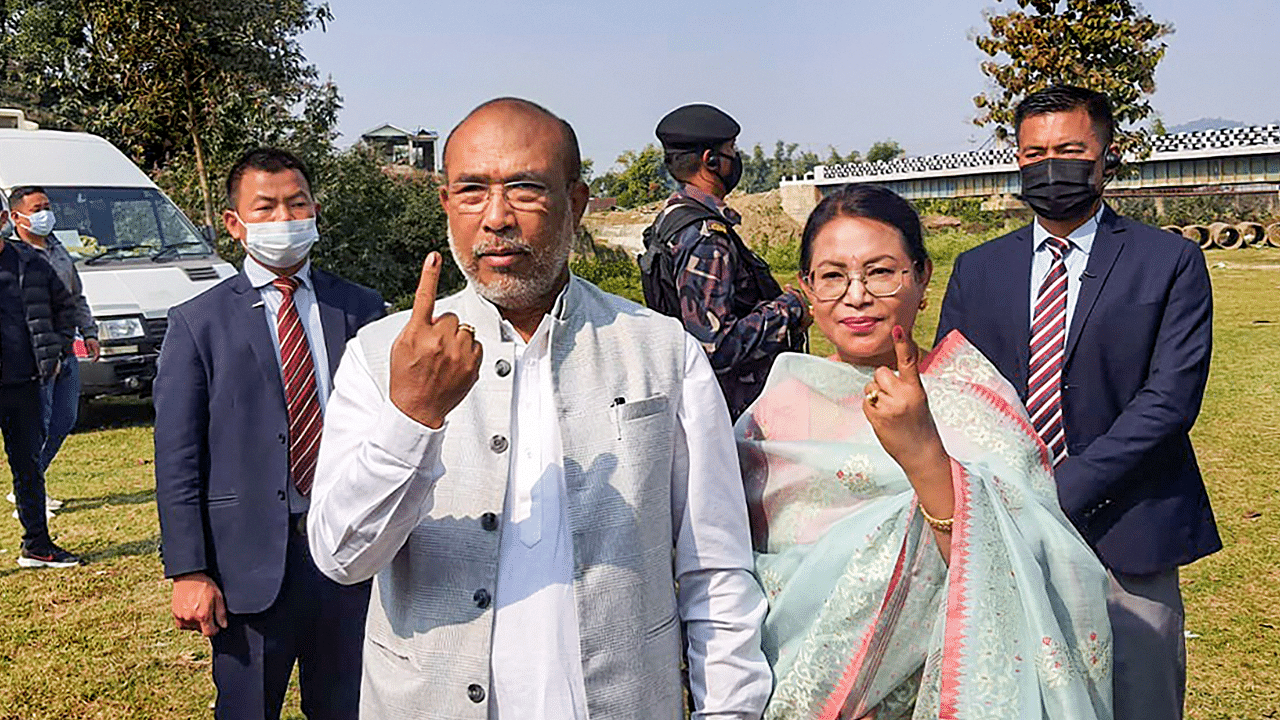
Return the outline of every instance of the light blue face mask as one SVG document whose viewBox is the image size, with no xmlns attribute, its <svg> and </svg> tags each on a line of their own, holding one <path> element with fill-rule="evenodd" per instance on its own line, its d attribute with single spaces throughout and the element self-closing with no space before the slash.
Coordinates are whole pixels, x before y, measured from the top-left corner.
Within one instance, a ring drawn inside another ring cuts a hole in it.
<svg viewBox="0 0 1280 720">
<path fill-rule="evenodd" d="M 247 252 L 263 265 L 272 268 L 288 268 L 306 259 L 312 246 L 319 239 L 315 217 L 287 221 L 245 222 L 237 213 L 246 235 L 244 243 Z"/>
<path fill-rule="evenodd" d="M 40 237 L 47 237 L 52 231 L 56 224 L 56 217 L 51 209 L 46 209 L 27 215 L 20 213 L 14 213 L 27 219 L 29 224 L 29 231 L 33 234 Z"/>
</svg>

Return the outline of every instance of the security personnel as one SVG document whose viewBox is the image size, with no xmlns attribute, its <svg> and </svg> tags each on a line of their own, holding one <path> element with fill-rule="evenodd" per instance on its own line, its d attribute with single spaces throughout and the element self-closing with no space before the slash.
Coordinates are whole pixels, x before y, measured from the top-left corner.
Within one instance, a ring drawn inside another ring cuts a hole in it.
<svg viewBox="0 0 1280 720">
<path fill-rule="evenodd" d="M 680 185 L 645 234 L 646 252 L 639 258 L 647 306 L 682 320 L 686 330 L 703 345 L 717 376 L 734 420 L 759 396 L 775 357 L 784 351 L 802 351 L 806 346 L 806 330 L 811 322 L 806 303 L 798 290 L 783 290 L 775 281 L 766 262 L 749 249 L 734 229 L 742 217 L 723 202 L 742 177 L 743 160 L 735 145 L 741 126 L 724 112 L 708 104 L 690 104 L 672 111 L 660 121 L 655 131 L 665 150 L 665 166 Z"/>
</svg>

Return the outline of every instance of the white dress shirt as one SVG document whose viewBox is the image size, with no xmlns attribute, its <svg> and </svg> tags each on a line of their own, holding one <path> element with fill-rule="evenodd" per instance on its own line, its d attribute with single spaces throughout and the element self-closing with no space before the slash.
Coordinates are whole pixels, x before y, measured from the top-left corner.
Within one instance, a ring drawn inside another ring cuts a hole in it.
<svg viewBox="0 0 1280 720">
<path fill-rule="evenodd" d="M 502 328 L 516 343 L 515 381 L 512 401 L 513 449 L 500 547 L 491 661 L 491 719 L 532 718 L 587 720 L 585 685 L 581 660 L 573 572 L 574 554 L 564 499 L 566 494 L 561 437 L 555 403 L 550 358 L 551 315 L 545 316 L 527 344 L 505 320 Z"/>
<path fill-rule="evenodd" d="M 1081 278 L 1087 266 L 1088 259 L 1105 204 L 1101 204 L 1097 213 L 1065 238 L 1071 245 L 1071 249 L 1064 259 L 1067 275 L 1067 294 L 1065 327 L 1069 333 L 1081 285 Z M 1030 279 L 1030 310 L 1028 332 L 1035 319 L 1035 309 L 1040 288 L 1051 268 L 1054 258 L 1047 245 L 1047 239 L 1053 235 L 1043 227 L 1038 217 L 1033 224 L 1034 253 Z"/>
<path fill-rule="evenodd" d="M 586 720 L 587 711 L 573 575 L 573 547 L 567 519 L 562 448 L 549 352 L 554 323 L 546 316 L 527 344 L 517 341 L 512 420 L 513 447 L 499 553 L 491 659 L 490 717 L 501 719 Z M 687 473 L 688 497 L 672 498 L 684 506 L 684 517 L 673 518 L 681 536 L 674 546 L 674 567 L 679 586 L 677 605 L 688 636 L 688 659 L 695 718 L 758 718 L 725 709 L 743 706 L 743 698 L 768 696 L 773 678 L 760 648 L 760 629 L 767 606 L 748 570 L 724 572 L 734 551 L 696 540 L 725 535 L 712 530 L 730 526 L 734 537 L 745 514 L 717 512 L 717 498 L 742 494 L 737 455 L 722 395 L 708 359 L 695 339 L 685 334 L 685 376 L 679 401 L 673 482 Z M 442 440 L 450 425 L 432 431 L 403 414 L 377 387 L 357 337 L 349 342 L 337 376 L 322 445 L 308 528 L 315 564 L 329 576 L 348 584 L 372 577 L 390 562 L 429 508 L 433 486 L 447 471 L 441 460 Z"/>
<path fill-rule="evenodd" d="M 323 414 L 331 388 L 327 351 L 319 310 L 310 273 L 309 260 L 293 275 L 300 283 L 292 295 L 310 348 L 314 366 L 318 400 Z M 251 255 L 246 255 L 243 267 L 246 278 L 261 296 L 261 305 L 266 316 L 277 363 L 281 373 L 282 388 L 284 383 L 278 328 L 278 314 L 283 301 L 283 295 L 271 282 L 277 277 L 276 273 L 257 262 Z M 288 500 L 290 513 L 307 512 L 310 499 L 298 492 L 292 481 L 288 485 Z"/>
</svg>

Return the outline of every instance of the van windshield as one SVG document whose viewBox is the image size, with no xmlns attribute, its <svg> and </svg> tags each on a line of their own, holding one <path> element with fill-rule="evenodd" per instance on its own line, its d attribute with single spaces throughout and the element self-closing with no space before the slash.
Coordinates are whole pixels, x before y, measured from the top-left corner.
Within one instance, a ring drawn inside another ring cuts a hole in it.
<svg viewBox="0 0 1280 720">
<path fill-rule="evenodd" d="M 188 219 L 159 191 L 149 188 L 69 188 L 45 187 L 57 220 L 53 235 L 78 259 L 98 257 L 104 261 L 144 257 L 160 260 L 188 256 L 207 256 L 213 254 L 213 250 Z"/>
</svg>

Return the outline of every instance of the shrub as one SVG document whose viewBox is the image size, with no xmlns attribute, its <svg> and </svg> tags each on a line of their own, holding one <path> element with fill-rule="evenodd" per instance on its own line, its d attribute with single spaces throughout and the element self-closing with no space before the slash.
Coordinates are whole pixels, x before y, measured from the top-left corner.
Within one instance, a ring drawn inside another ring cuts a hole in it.
<svg viewBox="0 0 1280 720">
<path fill-rule="evenodd" d="M 1205 224 L 1221 221 L 1228 222 L 1248 221 L 1266 223 L 1274 221 L 1278 214 L 1272 194 L 1261 195 L 1168 197 L 1164 198 L 1138 197 L 1108 198 L 1108 202 L 1117 212 L 1149 225 L 1170 225 Z"/>
<path fill-rule="evenodd" d="M 772 237 L 766 236 L 759 241 L 755 249 L 760 256 L 768 263 L 773 274 L 778 275 L 794 276 L 798 272 L 800 240 L 796 235 L 788 235 L 783 237 Z"/>
<path fill-rule="evenodd" d="M 618 295 L 637 303 L 644 304 L 639 268 L 634 259 L 623 257 L 600 258 L 583 255 L 571 259 L 570 268 L 573 273 L 597 286 L 604 291 Z"/>
<path fill-rule="evenodd" d="M 983 198 L 952 198 L 948 199 L 925 199 L 912 201 L 911 204 L 922 217 L 930 215 L 942 215 L 957 218 L 969 224 L 985 225 L 998 224 L 1003 220 L 1003 213 L 986 211 L 981 209 Z"/>
<path fill-rule="evenodd" d="M 431 250 L 441 251 L 444 260 L 438 293 L 443 296 L 460 289 L 464 282 L 461 272 L 454 263 L 447 244 L 447 221 L 438 200 L 437 185 L 433 177 L 422 175 L 393 176 L 386 173 L 368 153 L 351 150 L 340 154 L 317 170 L 316 195 L 321 204 L 319 226 L 322 240 L 314 249 L 315 264 L 353 281 L 377 289 L 396 310 L 410 307 L 419 281 L 423 261 Z"/>
</svg>

